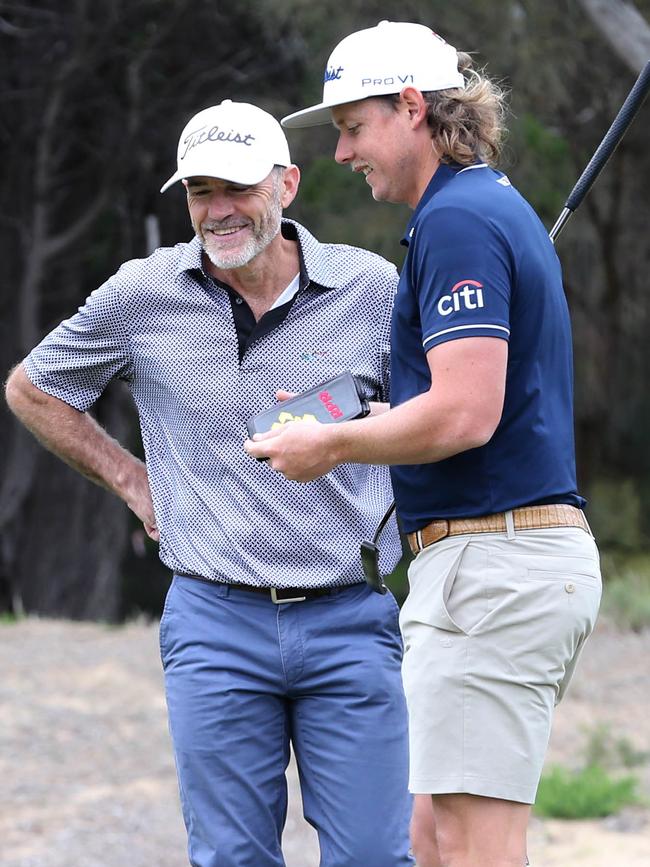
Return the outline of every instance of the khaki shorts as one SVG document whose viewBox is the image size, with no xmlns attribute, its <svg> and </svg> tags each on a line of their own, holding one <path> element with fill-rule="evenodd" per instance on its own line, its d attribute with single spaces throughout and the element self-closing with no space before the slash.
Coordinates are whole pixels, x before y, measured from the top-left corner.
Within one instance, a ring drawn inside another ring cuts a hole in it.
<svg viewBox="0 0 650 867">
<path fill-rule="evenodd" d="M 413 793 L 468 793 L 533 804 L 549 738 L 553 709 L 567 688 L 581 649 L 594 626 L 602 593 L 598 552 L 591 534 L 575 527 L 449 537 L 423 550 L 412 563 L 409 572 L 410 592 L 399 617 L 405 644 L 403 675 L 409 711 L 410 743 L 410 788 Z"/>
</svg>

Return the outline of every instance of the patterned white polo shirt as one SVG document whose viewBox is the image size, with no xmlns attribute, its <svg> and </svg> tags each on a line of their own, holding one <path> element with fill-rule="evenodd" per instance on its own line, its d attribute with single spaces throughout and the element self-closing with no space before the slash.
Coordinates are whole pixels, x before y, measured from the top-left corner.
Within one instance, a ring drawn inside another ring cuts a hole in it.
<svg viewBox="0 0 650 867">
<path fill-rule="evenodd" d="M 256 328 L 243 345 L 234 321 L 232 292 L 203 272 L 199 240 L 159 249 L 146 259 L 128 261 L 85 301 L 77 313 L 54 329 L 30 354 L 24 364 L 32 384 L 83 412 L 89 409 L 114 377 L 127 381 L 137 407 L 160 540 L 160 559 L 171 569 L 221 581 L 280 587 L 326 587 L 363 581 L 359 552 L 360 541 L 371 537 L 392 498 L 388 468 L 346 464 L 308 485 L 290 481 L 243 452 L 247 418 L 273 404 L 278 387 L 299 393 L 348 369 L 363 381 L 367 398 L 387 401 L 389 389 L 389 341 L 391 310 L 398 277 L 394 266 L 371 252 L 343 245 L 321 244 L 298 223 L 284 220 L 282 234 L 298 239 L 301 263 L 300 289 L 282 316 L 273 315 L 270 328 Z M 396 564 L 402 551 L 394 523 L 382 536 L 381 568 L 388 573 Z"/>
</svg>

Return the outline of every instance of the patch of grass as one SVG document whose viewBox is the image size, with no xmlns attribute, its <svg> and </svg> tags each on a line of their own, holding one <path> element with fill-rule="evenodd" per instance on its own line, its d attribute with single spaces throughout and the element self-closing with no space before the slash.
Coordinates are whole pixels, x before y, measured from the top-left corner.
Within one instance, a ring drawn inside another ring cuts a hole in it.
<svg viewBox="0 0 650 867">
<path fill-rule="evenodd" d="M 633 776 L 614 778 L 597 765 L 592 765 L 578 771 L 572 771 L 556 765 L 541 778 L 534 810 L 538 816 L 571 819 L 594 818 L 607 816 L 617 812 L 623 807 L 639 803 L 637 792 L 638 780 Z"/>
<path fill-rule="evenodd" d="M 584 762 L 587 767 L 592 766 L 598 766 L 604 768 L 611 768 L 614 761 L 612 746 L 612 736 L 610 726 L 605 723 L 599 723 L 590 728 L 583 728 L 586 738 L 586 742 L 582 752 Z"/>
<path fill-rule="evenodd" d="M 640 632 L 650 627 L 650 583 L 646 576 L 642 576 L 637 573 L 630 573 L 607 583 L 605 588 L 603 602 L 603 613 L 610 616 L 620 628 Z"/>
<path fill-rule="evenodd" d="M 619 628 L 640 632 L 650 627 L 650 554 L 645 551 L 627 554 L 610 550 L 602 554 L 601 560 L 604 585 L 602 604 L 602 613 L 616 624 Z"/>
<path fill-rule="evenodd" d="M 13 624 L 17 622 L 18 618 L 16 615 L 10 612 L 0 612 L 0 625 L 4 625 Z"/>
<path fill-rule="evenodd" d="M 607 769 L 619 768 L 623 767 L 628 769 L 646 764 L 650 759 L 650 752 L 638 749 L 627 737 L 615 738 L 608 723 L 601 723 L 585 730 L 586 742 L 582 752 L 586 767 L 597 766 Z"/>
<path fill-rule="evenodd" d="M 616 748 L 620 757 L 621 762 L 624 767 L 630 769 L 630 768 L 642 766 L 650 761 L 650 751 L 639 750 L 626 738 L 621 738 L 616 741 Z"/>
</svg>

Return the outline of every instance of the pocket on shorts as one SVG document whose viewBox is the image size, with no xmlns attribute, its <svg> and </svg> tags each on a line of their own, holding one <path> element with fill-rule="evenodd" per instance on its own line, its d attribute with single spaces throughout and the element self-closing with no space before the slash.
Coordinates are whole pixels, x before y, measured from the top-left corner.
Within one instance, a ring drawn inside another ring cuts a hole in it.
<svg viewBox="0 0 650 867">
<path fill-rule="evenodd" d="M 527 570 L 527 583 L 530 588 L 540 588 L 531 599 L 536 599 L 539 616 L 536 626 L 538 638 L 545 638 L 545 647 L 539 649 L 539 653 L 548 655 L 551 670 L 556 672 L 553 678 L 556 691 L 555 702 L 559 701 L 567 689 L 583 646 L 595 626 L 599 610 L 602 586 L 599 568 L 595 563 L 593 573 L 565 570 L 544 570 L 531 568 Z"/>
<path fill-rule="evenodd" d="M 465 632 L 448 607 L 448 602 L 459 573 L 469 539 L 451 541 L 446 544 L 440 543 L 420 553 L 409 567 L 409 579 L 410 591 L 406 601 L 402 607 L 400 622 L 403 634 L 410 622 L 426 624 L 448 632 L 461 633 Z"/>
<path fill-rule="evenodd" d="M 578 621 L 575 625 L 580 627 L 582 641 L 589 635 L 594 628 L 600 604 L 600 599 L 602 591 L 602 583 L 599 569 L 596 565 L 592 573 L 564 570 L 546 570 L 530 568 L 526 572 L 528 581 L 542 586 L 547 585 L 547 592 L 556 597 L 556 604 L 560 603 L 563 610 L 573 612 L 574 618 Z"/>
<path fill-rule="evenodd" d="M 563 581 L 568 585 L 586 587 L 599 593 L 601 592 L 601 580 L 599 575 L 583 573 L 581 572 L 554 571 L 534 569 L 528 569 L 528 578 L 533 580 L 542 581 Z M 566 592 L 574 592 L 569 588 L 565 587 Z"/>
</svg>

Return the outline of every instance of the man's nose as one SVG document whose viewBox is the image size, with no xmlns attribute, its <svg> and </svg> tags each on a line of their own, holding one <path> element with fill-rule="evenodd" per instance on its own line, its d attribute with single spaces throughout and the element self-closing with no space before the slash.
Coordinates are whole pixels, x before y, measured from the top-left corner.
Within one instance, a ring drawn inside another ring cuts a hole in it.
<svg viewBox="0 0 650 867">
<path fill-rule="evenodd" d="M 337 163 L 344 164 L 350 162 L 353 155 L 352 149 L 342 135 L 339 136 L 335 153 L 335 160 Z"/>
<path fill-rule="evenodd" d="M 232 196 L 226 192 L 221 190 L 214 190 L 210 195 L 208 205 L 208 214 L 209 218 L 219 220 L 231 215 L 234 211 Z"/>
</svg>

